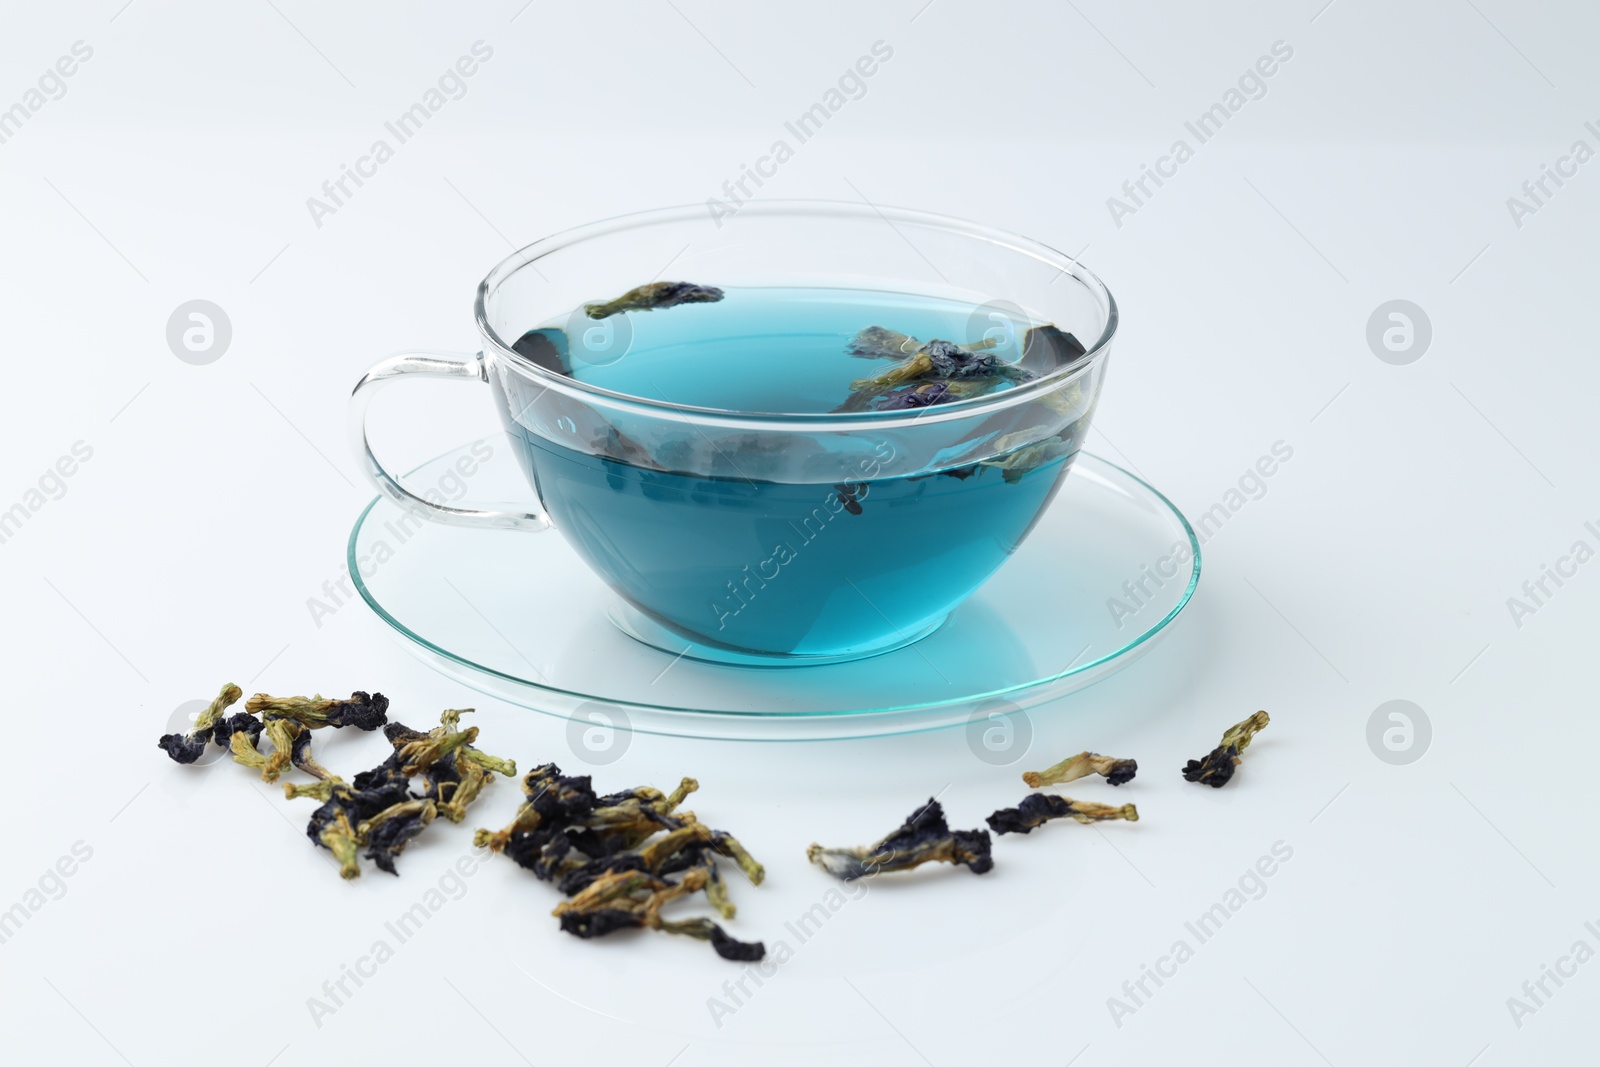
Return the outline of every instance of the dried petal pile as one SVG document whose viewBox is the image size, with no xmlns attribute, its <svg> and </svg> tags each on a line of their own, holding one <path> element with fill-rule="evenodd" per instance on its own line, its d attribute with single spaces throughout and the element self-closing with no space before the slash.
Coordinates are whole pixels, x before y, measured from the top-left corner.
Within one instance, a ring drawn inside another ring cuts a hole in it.
<svg viewBox="0 0 1600 1067">
<path fill-rule="evenodd" d="M 737 941 L 709 918 L 667 919 L 661 914 L 665 905 L 700 892 L 724 920 L 736 914 L 719 869 L 721 858 L 733 861 L 753 884 L 761 884 L 765 871 L 730 834 L 701 824 L 692 812 L 679 809 L 684 799 L 699 788 L 694 778 L 684 778 L 669 795 L 647 785 L 607 795 L 596 795 L 589 776 L 567 776 L 553 763 L 531 769 L 522 782 L 525 801 L 509 825 L 498 831 L 478 830 L 474 843 L 506 855 L 544 881 L 551 882 L 569 898 L 554 909 L 563 930 L 584 939 L 632 928 L 653 929 L 709 941 L 720 957 L 738 961 L 762 960 L 765 950 L 762 943 Z"/>
<path fill-rule="evenodd" d="M 208 741 L 229 749 L 234 761 L 259 771 L 263 781 L 274 782 L 291 766 L 316 780 L 307 784 L 284 784 L 286 798 L 310 797 L 321 802 L 308 823 L 307 837 L 334 854 L 344 879 L 359 877 L 361 855 L 389 874 L 396 873 L 395 860 L 404 847 L 440 815 L 453 822 L 462 822 L 467 807 L 494 774 L 515 776 L 514 763 L 474 748 L 478 728 L 459 729 L 460 714 L 471 709 L 445 710 L 439 727 L 423 733 L 387 720 L 388 699 L 380 693 L 354 692 L 349 700 L 254 695 L 243 712 L 224 717 L 221 713 L 241 697 L 239 687 L 229 684 L 199 717 L 190 733 L 164 735 L 158 743 L 177 763 L 195 763 Z M 311 745 L 313 731 L 327 727 L 373 731 L 381 727 L 395 751 L 382 763 L 347 782 L 316 760 Z M 421 774 L 423 792 L 412 793 L 409 781 Z M 264 754 L 258 746 L 264 733 L 273 749 Z"/>
</svg>

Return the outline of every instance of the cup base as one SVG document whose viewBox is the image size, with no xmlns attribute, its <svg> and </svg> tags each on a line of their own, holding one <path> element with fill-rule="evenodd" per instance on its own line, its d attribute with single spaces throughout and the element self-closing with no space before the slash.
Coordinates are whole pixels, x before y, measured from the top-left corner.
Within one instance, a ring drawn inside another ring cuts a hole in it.
<svg viewBox="0 0 1600 1067">
<path fill-rule="evenodd" d="M 869 658 L 907 647 L 934 633 L 944 624 L 948 615 L 913 633 L 896 634 L 881 642 L 826 655 L 816 655 L 755 652 L 698 641 L 660 623 L 619 597 L 608 606 L 606 613 L 611 623 L 625 635 L 676 658 L 687 658 L 720 665 L 761 668 L 786 668 L 845 663 Z"/>
</svg>

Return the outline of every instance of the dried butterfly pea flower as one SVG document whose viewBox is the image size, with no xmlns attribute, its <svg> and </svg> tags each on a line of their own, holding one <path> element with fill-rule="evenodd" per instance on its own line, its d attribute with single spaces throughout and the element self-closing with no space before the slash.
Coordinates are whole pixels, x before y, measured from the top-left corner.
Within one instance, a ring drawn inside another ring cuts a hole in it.
<svg viewBox="0 0 1600 1067">
<path fill-rule="evenodd" d="M 1081 823 L 1121 819 L 1137 822 L 1139 817 L 1134 804 L 1115 806 L 1077 800 L 1053 794 L 1030 794 L 1016 808 L 1000 809 L 987 817 L 986 822 L 997 834 L 1026 833 L 1052 819 L 1069 818 Z"/>
<path fill-rule="evenodd" d="M 350 785 L 332 778 L 303 786 L 287 785 L 285 791 L 287 797 L 311 797 L 324 801 L 307 823 L 307 837 L 331 851 L 339 862 L 341 878 L 352 879 L 361 874 L 357 857 L 361 846 L 369 847 L 369 855 L 382 868 L 394 874 L 393 858 L 415 832 L 411 825 L 424 817 L 420 809 L 407 809 L 403 806 L 412 803 L 407 780 L 392 757 L 383 764 L 358 775 Z M 382 819 L 383 813 L 397 808 L 401 811 Z M 368 834 L 378 830 L 377 841 L 369 840 Z M 433 818 L 429 813 L 422 825 Z M 392 820 L 396 825 L 385 828 Z"/>
<path fill-rule="evenodd" d="M 1014 382 L 1026 382 L 1037 376 L 1031 371 L 1012 365 L 992 354 L 982 351 L 988 343 L 966 346 L 935 338 L 924 345 L 898 365 L 869 378 L 857 379 L 851 383 L 852 390 L 880 390 L 919 381 L 934 380 L 956 381 L 970 379 L 998 379 Z"/>
<path fill-rule="evenodd" d="M 668 902 L 707 888 L 709 877 L 704 868 L 695 868 L 676 883 L 636 872 L 620 872 L 602 876 L 576 897 L 557 906 L 553 913 L 560 918 L 562 930 L 582 938 L 605 936 L 621 929 L 640 928 L 653 929 L 709 941 L 719 956 L 728 960 L 754 962 L 764 958 L 765 952 L 762 942 L 739 942 L 709 918 L 696 918 L 677 921 L 662 919 L 660 911 Z"/>
<path fill-rule="evenodd" d="M 355 691 L 348 700 L 325 699 L 316 694 L 312 697 L 275 697 L 262 693 L 252 696 L 247 703 L 247 709 L 268 719 L 292 719 L 311 729 L 352 726 L 365 731 L 375 730 L 385 724 L 389 701 L 383 694 Z"/>
<path fill-rule="evenodd" d="M 760 885 L 764 879 L 764 867 L 752 857 L 732 835 L 720 830 L 711 830 L 707 845 L 718 854 L 733 860 L 753 885 Z"/>
<path fill-rule="evenodd" d="M 659 875 L 673 858 L 690 846 L 705 842 L 710 832 L 698 824 L 688 824 L 653 839 L 637 848 L 622 849 L 601 856 L 568 871 L 558 884 L 559 891 L 569 896 L 580 893 L 601 876 L 633 871 Z"/>
<path fill-rule="evenodd" d="M 527 800 L 509 825 L 499 831 L 477 830 L 474 843 L 501 852 L 516 834 L 531 833 L 546 825 L 569 829 L 581 821 L 583 829 L 607 840 L 609 847 L 604 851 L 630 847 L 661 829 L 676 829 L 682 822 L 669 815 L 691 793 L 698 789 L 698 781 L 686 776 L 669 796 L 648 785 L 598 798 L 594 793 L 589 776 L 565 776 L 555 764 L 544 764 L 529 771 L 521 785 Z"/>
<path fill-rule="evenodd" d="M 879 326 L 870 326 L 858 332 L 847 344 L 846 350 L 849 355 L 859 358 L 888 359 L 903 361 L 913 358 L 926 347 L 914 337 Z M 986 338 L 960 347 L 969 353 L 983 351 L 997 346 L 998 340 Z M 949 344 L 949 342 L 930 342 L 930 344 Z"/>
<path fill-rule="evenodd" d="M 215 725 L 222 719 L 224 710 L 240 699 L 242 692 L 238 686 L 228 683 L 222 687 L 217 697 L 197 716 L 193 727 L 185 734 L 168 734 L 159 738 L 158 746 L 167 752 L 170 758 L 181 764 L 192 764 L 202 755 L 208 742 L 212 739 Z M 226 738 L 218 744 L 228 744 Z"/>
<path fill-rule="evenodd" d="M 300 729 L 297 735 L 291 740 L 290 759 L 294 766 L 315 778 L 323 780 L 337 780 L 338 776 L 319 763 L 315 758 L 311 750 L 312 731 L 308 729 Z"/>
<path fill-rule="evenodd" d="M 292 763 L 296 739 L 308 729 L 296 721 L 287 719 L 270 719 L 265 723 L 264 733 L 274 746 L 274 751 L 261 766 L 261 780 L 270 783 L 276 781 L 285 767 Z"/>
<path fill-rule="evenodd" d="M 669 933 L 683 935 L 709 941 L 716 952 L 721 958 L 737 962 L 756 962 L 765 958 L 764 942 L 746 942 L 735 939 L 712 920 L 703 917 L 679 921 L 658 920 L 656 929 Z"/>
<path fill-rule="evenodd" d="M 529 330 L 512 345 L 513 350 L 536 365 L 559 374 L 570 375 L 570 366 L 567 359 L 568 345 L 566 335 L 563 330 L 552 328 Z"/>
<path fill-rule="evenodd" d="M 868 403 L 871 410 L 886 411 L 916 409 L 958 399 L 949 382 L 935 381 L 922 383 L 877 396 Z"/>
<path fill-rule="evenodd" d="M 397 874 L 394 863 L 396 857 L 437 815 L 436 803 L 429 799 L 414 799 L 391 805 L 356 826 L 358 840 L 367 847 L 363 855 L 384 871 L 391 874 Z"/>
<path fill-rule="evenodd" d="M 490 771 L 469 757 L 466 752 L 462 751 L 434 764 L 424 774 L 425 787 L 422 796 L 435 802 L 440 815 L 452 822 L 459 823 L 464 819 L 467 807 L 475 800 L 492 776 Z"/>
<path fill-rule="evenodd" d="M 557 826 L 586 815 L 594 808 L 596 801 L 589 776 L 564 776 L 557 765 L 550 763 L 535 767 L 524 776 L 522 787 L 526 799 L 509 824 L 500 831 L 476 830 L 473 844 L 497 852 L 504 851 L 514 835 L 535 832 L 547 823 Z"/>
<path fill-rule="evenodd" d="M 229 747 L 232 760 L 237 763 L 250 768 L 260 770 L 266 766 L 268 758 L 256 748 L 260 731 L 252 732 L 245 730 L 240 730 L 232 733 L 229 739 Z"/>
<path fill-rule="evenodd" d="M 585 305 L 584 310 L 589 318 L 599 320 L 624 311 L 646 311 L 668 308 L 687 303 L 717 302 L 723 299 L 724 294 L 721 289 L 686 282 L 662 281 L 639 286 L 610 301 Z"/>
<path fill-rule="evenodd" d="M 703 890 L 708 902 L 724 920 L 735 918 L 737 910 L 728 895 L 727 887 L 714 860 L 701 854 L 696 853 L 696 862 L 706 875 L 706 882 Z"/>
<path fill-rule="evenodd" d="M 872 845 L 846 848 L 827 848 L 813 843 L 806 852 L 809 860 L 840 880 L 851 881 L 881 872 L 908 870 L 927 862 L 945 862 L 967 866 L 973 873 L 982 874 L 992 869 L 991 838 L 987 831 L 950 831 L 937 799 L 931 800 L 912 814 L 901 827 Z"/>
<path fill-rule="evenodd" d="M 1112 758 L 1088 751 L 1084 751 L 1061 761 L 1041 772 L 1029 771 L 1022 775 L 1024 782 L 1032 788 L 1068 782 L 1093 774 L 1098 774 L 1106 778 L 1112 786 L 1119 786 L 1134 778 L 1138 769 L 1136 760 Z"/>
<path fill-rule="evenodd" d="M 1007 484 L 1016 484 L 1026 474 L 1038 468 L 1073 455 L 1078 450 L 1077 445 L 1070 440 L 1071 430 L 1068 437 L 1052 436 L 1020 445 L 998 456 L 979 461 L 981 465 L 999 468 L 1002 472 L 1002 479 Z M 1005 435 L 996 440 L 996 447 L 1004 449 L 1012 442 L 1027 436 L 1030 431 L 1021 431 L 1016 434 Z"/>
<path fill-rule="evenodd" d="M 923 346 L 916 338 L 879 326 L 870 326 L 858 332 L 847 344 L 846 350 L 849 355 L 859 358 L 905 360 L 913 356 Z"/>
<path fill-rule="evenodd" d="M 1218 747 L 1199 760 L 1189 760 L 1181 771 L 1186 781 L 1202 783 L 1218 789 L 1231 780 L 1243 750 L 1250 744 L 1255 734 L 1268 725 L 1270 717 L 1264 709 L 1227 729 Z"/>
<path fill-rule="evenodd" d="M 566 776 L 552 763 L 532 769 L 522 782 L 526 801 L 510 825 L 497 832 L 479 830 L 474 841 L 503 852 L 543 881 L 554 882 L 570 899 L 555 910 L 563 930 L 586 939 L 629 928 L 657 929 L 708 940 L 725 959 L 760 960 L 764 947 L 734 939 L 709 919 L 667 920 L 659 915 L 663 905 L 701 891 L 722 918 L 735 913 L 718 866 L 718 856 L 734 860 L 752 881 L 760 882 L 765 872 L 733 836 L 704 825 L 679 805 L 699 787 L 696 779 L 684 777 L 670 795 L 646 785 L 597 797 L 588 776 Z"/>
<path fill-rule="evenodd" d="M 866 483 L 847 483 L 845 484 L 835 484 L 833 488 L 842 506 L 847 513 L 854 515 L 859 515 L 863 513 L 863 508 L 859 498 L 866 493 Z"/>
<path fill-rule="evenodd" d="M 557 887 L 565 894 L 572 895 L 581 891 L 602 875 L 628 871 L 639 871 L 659 875 L 698 868 L 709 868 L 708 878 L 715 882 L 725 905 L 726 893 L 710 852 L 733 859 L 754 885 L 764 880 L 764 868 L 730 835 L 723 831 L 714 830 L 696 821 L 690 821 L 635 847 L 607 852 L 579 866 L 568 865 Z M 573 840 L 569 834 L 565 840 L 570 846 Z M 723 917 L 732 917 L 731 909 Z"/>
<path fill-rule="evenodd" d="M 1024 337 L 1022 358 L 1035 360 L 1041 365 L 1054 368 L 1069 364 L 1086 353 L 1086 348 L 1072 333 L 1063 331 L 1053 324 L 1044 324 L 1029 328 Z"/>
<path fill-rule="evenodd" d="M 212 730 L 212 740 L 222 748 L 231 748 L 231 738 L 234 733 L 246 733 L 252 745 L 258 741 L 264 725 L 260 719 L 245 710 L 229 716 L 225 716 L 218 719 Z"/>
<path fill-rule="evenodd" d="M 462 768 L 469 763 L 480 769 L 513 777 L 516 772 L 514 761 L 491 755 L 472 746 L 478 735 L 478 728 L 459 729 L 460 716 L 475 709 L 448 709 L 441 714 L 440 725 L 425 733 L 398 723 L 390 723 L 384 727 L 384 732 L 399 757 L 403 773 L 410 776 L 426 772 L 441 762 L 449 764 L 440 775 L 453 781 L 462 778 Z"/>
</svg>

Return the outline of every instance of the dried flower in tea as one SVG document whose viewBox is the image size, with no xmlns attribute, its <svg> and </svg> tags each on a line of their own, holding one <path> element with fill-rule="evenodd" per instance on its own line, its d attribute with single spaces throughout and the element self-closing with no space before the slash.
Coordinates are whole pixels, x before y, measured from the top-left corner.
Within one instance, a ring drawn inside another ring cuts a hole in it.
<svg viewBox="0 0 1600 1067">
<path fill-rule="evenodd" d="M 850 881 L 880 872 L 908 870 L 927 862 L 945 862 L 967 866 L 973 873 L 982 874 L 992 869 L 991 838 L 987 831 L 951 831 L 938 800 L 930 798 L 929 802 L 917 810 L 896 830 L 870 846 L 829 848 L 813 843 L 806 852 L 809 860 L 839 880 Z"/>
<path fill-rule="evenodd" d="M 870 402 L 870 409 L 877 411 L 903 410 L 921 408 L 956 399 L 950 383 L 943 380 L 913 385 L 877 397 Z"/>
<path fill-rule="evenodd" d="M 847 513 L 854 515 L 859 515 L 863 513 L 863 508 L 860 502 L 860 496 L 864 494 L 866 487 L 861 483 L 853 484 L 837 484 L 833 486 L 840 502 Z"/>
<path fill-rule="evenodd" d="M 559 329 L 547 328 L 530 330 L 512 345 L 513 350 L 536 365 L 559 374 L 570 374 L 570 369 L 567 359 L 567 339 L 565 333 Z"/>
<path fill-rule="evenodd" d="M 1116 820 L 1138 821 L 1139 816 L 1134 804 L 1115 806 L 1077 800 L 1053 794 L 1030 794 L 1017 807 L 997 810 L 985 820 L 996 834 L 1026 833 L 1052 819 L 1069 818 L 1084 824 L 1097 821 Z"/>
<path fill-rule="evenodd" d="M 1055 435 L 1039 439 L 1033 429 L 1000 436 L 993 446 L 1001 451 L 998 455 L 978 462 L 982 465 L 1001 469 L 1003 482 L 1015 485 L 1024 474 L 1047 464 L 1073 455 L 1078 448 L 1070 439 L 1072 432 L 1069 428 L 1066 437 Z"/>
<path fill-rule="evenodd" d="M 1189 760 L 1181 771 L 1186 781 L 1202 783 L 1219 789 L 1233 777 L 1236 766 L 1240 763 L 1240 755 L 1253 739 L 1254 735 L 1269 724 L 1270 719 L 1266 711 L 1261 710 L 1225 731 L 1220 745 L 1200 760 Z"/>
<path fill-rule="evenodd" d="M 1064 366 L 1085 354 L 1086 348 L 1072 333 L 1063 331 L 1053 324 L 1044 324 L 1029 328 L 1024 337 L 1023 348 L 1023 360 L 1034 360 L 1041 365 L 1053 368 Z"/>
<path fill-rule="evenodd" d="M 915 355 L 922 345 L 916 338 L 879 326 L 869 326 L 856 334 L 847 345 L 846 351 L 849 355 L 859 358 L 905 360 Z"/>
<path fill-rule="evenodd" d="M 669 308 L 683 304 L 715 302 L 722 300 L 724 295 L 722 289 L 685 282 L 661 281 L 639 286 L 608 302 L 586 304 L 583 309 L 589 318 L 598 320 L 625 311 L 646 311 Z"/>
<path fill-rule="evenodd" d="M 216 726 L 223 718 L 223 712 L 241 698 L 242 692 L 238 686 L 230 683 L 223 686 L 217 697 L 198 715 L 192 728 L 185 734 L 168 734 L 159 738 L 158 746 L 167 752 L 171 759 L 181 764 L 193 764 L 203 753 L 207 743 L 213 739 Z M 216 742 L 220 745 L 227 746 L 232 732 L 231 726 Z"/>
<path fill-rule="evenodd" d="M 847 346 L 848 353 L 859 358 L 894 358 L 902 362 L 875 376 L 851 382 L 852 393 L 835 411 L 890 410 L 927 406 L 975 396 L 1004 383 L 1018 383 L 1034 379 L 1034 373 L 1008 363 L 985 351 L 996 343 L 988 339 L 966 346 L 936 338 L 924 344 L 916 339 L 875 325 L 858 333 Z M 911 384 L 927 385 L 938 382 L 945 383 L 945 389 L 900 390 Z"/>
<path fill-rule="evenodd" d="M 1022 775 L 1024 782 L 1031 788 L 1068 782 L 1093 774 L 1098 774 L 1106 778 L 1111 785 L 1119 786 L 1135 778 L 1138 763 L 1132 759 L 1118 759 L 1085 751 L 1061 761 L 1041 772 L 1029 771 Z"/>
</svg>

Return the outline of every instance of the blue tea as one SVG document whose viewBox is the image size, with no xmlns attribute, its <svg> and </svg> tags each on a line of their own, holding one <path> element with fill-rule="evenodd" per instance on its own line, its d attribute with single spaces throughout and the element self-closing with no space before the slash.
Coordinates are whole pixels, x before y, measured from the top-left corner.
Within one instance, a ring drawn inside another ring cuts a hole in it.
<svg viewBox="0 0 1600 1067">
<path fill-rule="evenodd" d="M 983 428 L 993 453 L 976 463 L 971 427 L 951 431 L 950 449 L 909 470 L 895 434 L 791 436 L 780 448 L 756 434 L 712 439 L 686 420 L 676 436 L 636 442 L 625 424 L 595 422 L 592 412 L 537 396 L 502 400 L 501 416 L 548 515 L 588 564 L 637 610 L 656 623 L 701 645 L 780 656 L 832 658 L 898 646 L 929 631 L 1000 566 L 1024 539 L 1063 482 L 1089 421 L 1083 410 L 1041 446 L 1001 415 Z M 859 338 L 866 327 L 925 342 L 943 338 L 974 348 L 973 304 L 909 294 L 838 289 L 728 288 L 718 300 L 590 320 L 580 316 L 530 332 L 516 347 L 526 357 L 582 382 L 629 396 L 725 411 L 790 414 L 901 408 L 950 399 L 939 381 L 874 389 L 862 385 L 892 364 L 861 358 Z M 1083 350 L 1073 346 L 1027 353 L 1031 371 L 1008 371 L 1017 382 L 1047 371 Z M 1010 387 L 993 377 L 991 391 Z"/>
</svg>

